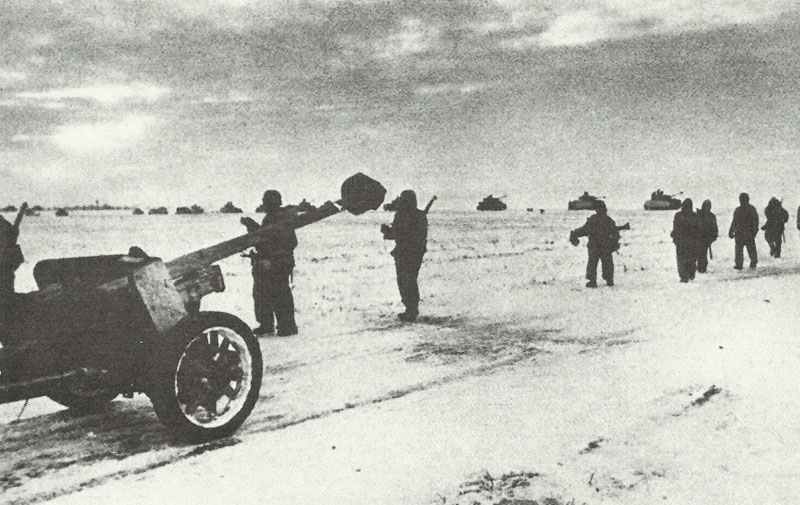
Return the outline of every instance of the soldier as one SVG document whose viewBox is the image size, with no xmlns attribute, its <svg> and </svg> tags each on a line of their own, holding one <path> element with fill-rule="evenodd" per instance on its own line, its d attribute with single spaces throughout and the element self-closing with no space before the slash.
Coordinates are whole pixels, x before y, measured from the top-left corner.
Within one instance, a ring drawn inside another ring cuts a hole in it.
<svg viewBox="0 0 800 505">
<path fill-rule="evenodd" d="M 597 265 L 599 260 L 602 264 L 602 277 L 608 286 L 614 286 L 614 267 L 612 253 L 619 248 L 619 231 L 613 219 L 608 216 L 606 206 L 603 201 L 599 201 L 595 209 L 595 215 L 589 217 L 583 226 L 571 231 L 570 236 L 571 243 L 576 246 L 579 244 L 579 237 L 588 236 L 588 259 L 586 271 L 586 287 L 597 288 Z"/>
<path fill-rule="evenodd" d="M 5 219 L 1 214 L 0 217 L 0 324 L 6 323 L 15 292 L 15 271 L 24 261 L 21 249 L 17 243 L 19 228 Z"/>
<path fill-rule="evenodd" d="M 254 331 L 257 335 L 270 335 L 275 331 L 277 323 L 277 336 L 297 335 L 298 331 L 295 320 L 293 297 L 290 284 L 290 279 L 295 264 L 293 251 L 298 244 L 294 229 L 287 227 L 281 227 L 268 235 L 262 242 L 257 245 L 255 254 L 251 255 L 253 282 L 253 294 L 255 315 L 259 325 Z M 276 224 L 293 217 L 290 211 L 281 207 L 282 201 L 280 192 L 268 189 L 263 196 L 262 203 L 263 209 L 266 213 L 261 226 Z M 248 232 L 257 231 L 259 224 L 249 217 L 244 217 L 239 221 L 247 227 Z"/>
<path fill-rule="evenodd" d="M 770 249 L 770 255 L 779 259 L 781 255 L 782 241 L 785 225 L 789 218 L 788 212 L 783 208 L 781 202 L 776 197 L 772 197 L 765 209 L 766 222 L 761 229 L 765 231 L 765 239 L 769 245 Z"/>
<path fill-rule="evenodd" d="M 734 268 L 740 271 L 743 267 L 743 250 L 746 246 L 750 262 L 749 268 L 756 269 L 758 260 L 755 239 L 756 234 L 757 236 L 759 218 L 756 209 L 749 202 L 749 195 L 746 193 L 740 193 L 739 198 L 740 206 L 735 209 L 729 231 L 729 237 L 735 240 L 735 263 Z"/>
<path fill-rule="evenodd" d="M 697 263 L 697 257 L 702 241 L 702 232 L 700 220 L 694 212 L 692 199 L 687 198 L 682 203 L 681 210 L 674 215 L 673 226 L 671 236 L 676 248 L 677 269 L 679 274 L 680 282 L 685 283 L 695 278 L 695 271 Z"/>
<path fill-rule="evenodd" d="M 415 192 L 411 190 L 404 190 L 400 195 L 397 205 L 397 209 L 391 226 L 384 224 L 380 226 L 385 240 L 395 240 L 395 246 L 391 253 L 394 258 L 396 270 L 397 282 L 402 302 L 406 311 L 398 315 L 399 319 L 405 322 L 413 322 L 418 315 L 418 308 L 420 297 L 418 285 L 418 275 L 426 249 L 428 224 L 426 212 L 417 208 L 417 198 Z"/>
<path fill-rule="evenodd" d="M 700 222 L 701 234 L 700 250 L 697 255 L 697 273 L 706 273 L 709 259 L 711 255 L 711 245 L 718 237 L 718 226 L 716 216 L 711 210 L 712 205 L 708 199 L 703 202 L 701 209 L 696 212 Z"/>
</svg>

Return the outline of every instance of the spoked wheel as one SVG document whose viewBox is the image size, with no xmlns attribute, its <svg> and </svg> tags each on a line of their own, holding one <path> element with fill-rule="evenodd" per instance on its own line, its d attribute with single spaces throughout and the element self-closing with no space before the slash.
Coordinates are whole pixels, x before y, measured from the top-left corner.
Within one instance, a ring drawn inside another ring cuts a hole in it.
<svg viewBox="0 0 800 505">
<path fill-rule="evenodd" d="M 203 441 L 230 435 L 241 425 L 252 410 L 258 397 L 262 376 L 262 358 L 258 342 L 247 325 L 232 315 L 215 312 L 200 312 L 175 332 L 173 344 L 159 364 L 149 396 L 161 421 L 181 437 L 193 441 Z"/>
</svg>

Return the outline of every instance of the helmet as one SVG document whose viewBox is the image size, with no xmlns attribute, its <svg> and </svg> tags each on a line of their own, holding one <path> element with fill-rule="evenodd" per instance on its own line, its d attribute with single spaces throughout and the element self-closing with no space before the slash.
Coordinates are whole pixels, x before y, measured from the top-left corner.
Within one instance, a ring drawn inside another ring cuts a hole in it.
<svg viewBox="0 0 800 505">
<path fill-rule="evenodd" d="M 263 206 L 266 211 L 274 210 L 280 208 L 282 204 L 282 198 L 280 192 L 273 189 L 271 189 L 264 192 L 262 200 Z"/>
</svg>

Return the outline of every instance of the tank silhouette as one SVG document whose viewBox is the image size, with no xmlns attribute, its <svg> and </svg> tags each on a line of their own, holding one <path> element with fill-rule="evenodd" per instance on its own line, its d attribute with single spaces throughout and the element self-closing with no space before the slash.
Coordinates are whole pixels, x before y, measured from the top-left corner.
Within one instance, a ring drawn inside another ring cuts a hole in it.
<svg viewBox="0 0 800 505">
<path fill-rule="evenodd" d="M 162 207 L 153 208 L 148 211 L 149 216 L 150 215 L 166 215 L 168 214 L 168 210 L 167 208 L 162 206 Z"/>
<path fill-rule="evenodd" d="M 204 209 L 196 204 L 194 204 L 190 207 L 181 206 L 176 209 L 176 214 L 183 215 L 191 215 L 202 214 L 204 213 Z"/>
<path fill-rule="evenodd" d="M 477 210 L 482 211 L 502 211 L 507 209 L 507 205 L 500 199 L 505 197 L 503 196 L 499 197 L 495 197 L 490 194 L 483 199 L 477 206 Z"/>
<path fill-rule="evenodd" d="M 569 201 L 568 206 L 568 210 L 595 210 L 600 202 L 603 202 L 602 197 L 597 197 L 592 195 L 585 191 L 582 195 L 578 197 L 578 199 Z"/>
<path fill-rule="evenodd" d="M 675 194 L 666 194 L 660 189 L 658 189 L 651 194 L 651 198 L 644 203 L 644 210 L 676 210 L 681 208 L 681 200 L 674 197 L 683 193 L 682 191 Z"/>
<path fill-rule="evenodd" d="M 144 211 L 140 208 L 134 208 L 132 212 L 133 215 L 143 215 L 144 213 Z"/>
<path fill-rule="evenodd" d="M 243 211 L 241 208 L 237 207 L 230 201 L 229 201 L 221 208 L 220 209 L 220 213 L 230 214 L 233 213 L 242 213 Z"/>
<path fill-rule="evenodd" d="M 69 212 L 64 208 L 58 208 L 55 212 L 55 216 L 60 217 L 65 217 L 69 215 Z"/>
</svg>

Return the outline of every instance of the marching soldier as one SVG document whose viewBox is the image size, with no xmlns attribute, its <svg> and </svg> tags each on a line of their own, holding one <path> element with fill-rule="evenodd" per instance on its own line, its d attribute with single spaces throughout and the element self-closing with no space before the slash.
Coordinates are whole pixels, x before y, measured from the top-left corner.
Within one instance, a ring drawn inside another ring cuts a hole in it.
<svg viewBox="0 0 800 505">
<path fill-rule="evenodd" d="M 571 231 L 570 236 L 571 243 L 576 246 L 579 244 L 579 237 L 588 236 L 587 250 L 588 256 L 586 271 L 587 288 L 597 288 L 597 266 L 600 261 L 602 265 L 602 277 L 608 286 L 614 286 L 614 267 L 612 253 L 619 248 L 619 230 L 614 221 L 607 214 L 606 204 L 602 201 L 598 201 L 595 211 L 596 213 L 588 218 L 585 224 L 579 228 Z"/>
<path fill-rule="evenodd" d="M 786 222 L 788 222 L 789 216 L 788 212 L 782 207 L 781 201 L 772 196 L 765 210 L 766 221 L 762 228 L 766 240 L 770 248 L 770 255 L 776 258 L 781 258 L 782 242 Z"/>
<path fill-rule="evenodd" d="M 692 200 L 687 198 L 682 203 L 681 210 L 674 215 L 671 237 L 676 247 L 676 254 L 677 266 L 680 282 L 685 283 L 695 278 L 695 271 L 698 262 L 697 258 L 702 242 L 702 225 L 697 215 L 694 211 Z"/>
<path fill-rule="evenodd" d="M 746 246 L 750 261 L 749 268 L 756 269 L 758 260 L 755 239 L 759 229 L 758 225 L 759 221 L 759 217 L 757 211 L 749 202 L 749 195 L 746 193 L 740 193 L 739 198 L 740 206 L 735 209 L 729 231 L 729 237 L 735 240 L 735 263 L 734 268 L 740 271 L 743 267 L 743 251 Z"/>
<path fill-rule="evenodd" d="M 702 204 L 702 208 L 697 211 L 697 215 L 699 219 L 701 228 L 701 238 L 700 249 L 697 256 L 697 273 L 706 273 L 709 259 L 711 255 L 711 245 L 718 237 L 719 231 L 716 216 L 711 210 L 712 204 L 710 200 L 706 199 Z"/>
</svg>

